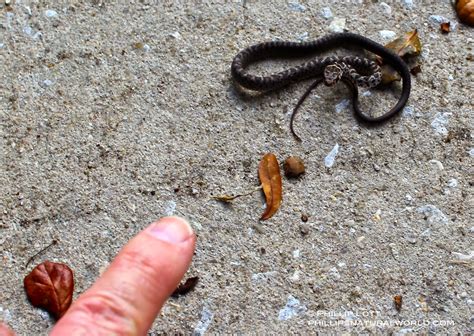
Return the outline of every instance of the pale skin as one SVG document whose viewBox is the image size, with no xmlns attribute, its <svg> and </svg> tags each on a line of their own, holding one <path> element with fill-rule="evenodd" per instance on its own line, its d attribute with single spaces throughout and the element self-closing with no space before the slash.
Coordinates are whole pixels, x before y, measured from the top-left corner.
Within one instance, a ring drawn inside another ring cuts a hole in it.
<svg viewBox="0 0 474 336">
<path fill-rule="evenodd" d="M 111 264 L 93 286 L 77 298 L 63 317 L 59 320 L 51 331 L 50 336 L 69 335 L 146 335 L 161 308 L 171 294 L 176 288 L 190 265 L 194 251 L 196 238 L 192 230 L 185 220 L 178 217 L 165 217 L 149 226 L 132 239 L 119 253 Z M 11 336 L 16 334 L 4 324 L 0 323 L 0 336 Z"/>
</svg>

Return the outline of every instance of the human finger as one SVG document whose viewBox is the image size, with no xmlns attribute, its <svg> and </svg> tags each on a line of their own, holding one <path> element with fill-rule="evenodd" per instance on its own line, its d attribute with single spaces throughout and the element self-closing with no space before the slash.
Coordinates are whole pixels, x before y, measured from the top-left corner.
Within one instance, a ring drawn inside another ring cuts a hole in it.
<svg viewBox="0 0 474 336">
<path fill-rule="evenodd" d="M 178 217 L 165 217 L 149 226 L 130 241 L 121 251 L 109 267 L 96 283 L 73 303 L 67 312 L 58 322 L 51 332 L 51 336 L 66 335 L 100 335 L 104 334 L 137 335 L 145 335 L 165 301 L 176 288 L 189 266 L 193 255 L 195 244 L 195 236 L 190 226 L 185 220 Z"/>
</svg>

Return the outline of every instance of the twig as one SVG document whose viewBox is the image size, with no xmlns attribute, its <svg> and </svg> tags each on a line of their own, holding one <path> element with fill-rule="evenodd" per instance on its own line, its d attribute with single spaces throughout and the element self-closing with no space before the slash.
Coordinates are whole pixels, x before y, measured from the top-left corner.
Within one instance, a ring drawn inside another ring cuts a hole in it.
<svg viewBox="0 0 474 336">
<path fill-rule="evenodd" d="M 53 239 L 51 243 L 29 258 L 27 264 L 26 263 L 25 268 L 28 267 L 28 266 L 34 259 L 35 258 L 42 253 L 48 249 L 52 246 L 57 244 L 59 242 L 55 239 Z"/>
</svg>

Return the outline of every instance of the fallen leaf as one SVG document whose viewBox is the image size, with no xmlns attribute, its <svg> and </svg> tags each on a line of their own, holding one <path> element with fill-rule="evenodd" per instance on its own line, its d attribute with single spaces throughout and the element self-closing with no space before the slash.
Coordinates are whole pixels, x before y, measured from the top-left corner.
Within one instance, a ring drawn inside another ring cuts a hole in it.
<svg viewBox="0 0 474 336">
<path fill-rule="evenodd" d="M 458 15 L 462 22 L 463 22 L 469 25 L 474 26 L 474 0 L 457 0 L 456 3 L 456 10 Z"/>
<path fill-rule="evenodd" d="M 441 32 L 446 34 L 450 32 L 450 22 L 442 22 L 440 26 Z"/>
<path fill-rule="evenodd" d="M 394 304 L 397 311 L 400 312 L 402 305 L 402 296 L 400 295 L 395 295 L 393 299 L 394 299 Z"/>
<path fill-rule="evenodd" d="M 421 43 L 416 29 L 414 31 L 406 33 L 403 37 L 398 38 L 385 45 L 386 48 L 390 49 L 396 53 L 401 57 L 406 56 L 416 56 L 420 55 L 421 51 Z"/>
<path fill-rule="evenodd" d="M 45 261 L 34 268 L 24 279 L 24 285 L 27 296 L 33 306 L 45 309 L 57 319 L 63 316 L 71 304 L 74 287 L 73 272 L 68 266 L 64 264 Z"/>
<path fill-rule="evenodd" d="M 260 219 L 265 220 L 271 218 L 275 214 L 279 207 L 281 203 L 282 199 L 282 183 L 280 171 L 278 162 L 274 154 L 268 152 L 262 159 L 259 165 L 259 169 L 258 171 L 260 180 L 262 185 L 266 200 L 266 208 Z"/>
<path fill-rule="evenodd" d="M 181 296 L 179 295 L 184 295 L 193 290 L 197 284 L 199 280 L 199 277 L 195 276 L 197 277 L 192 277 L 187 279 L 184 284 L 180 284 L 172 294 L 171 296 L 176 297 Z"/>
</svg>

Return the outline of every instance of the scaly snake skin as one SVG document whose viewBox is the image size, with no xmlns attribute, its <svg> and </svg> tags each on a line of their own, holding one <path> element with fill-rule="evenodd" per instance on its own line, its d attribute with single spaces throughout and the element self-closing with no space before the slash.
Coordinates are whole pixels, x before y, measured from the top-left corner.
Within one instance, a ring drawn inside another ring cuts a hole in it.
<svg viewBox="0 0 474 336">
<path fill-rule="evenodd" d="M 401 111 L 405 105 L 409 97 L 411 89 L 411 81 L 409 69 L 403 60 L 392 51 L 373 41 L 360 35 L 345 32 L 327 35 L 314 41 L 301 43 L 284 41 L 265 42 L 248 47 L 237 54 L 232 63 L 231 70 L 232 76 L 237 83 L 248 90 L 265 91 L 274 90 L 304 79 L 315 78 L 314 82 L 307 90 L 301 98 L 294 110 L 291 118 L 290 129 L 294 136 L 299 139 L 293 129 L 293 120 L 299 107 L 312 90 L 323 81 L 326 85 L 331 86 L 341 80 L 351 88 L 353 106 L 356 116 L 365 122 L 374 123 L 380 123 L 389 119 Z M 369 116 L 361 112 L 358 105 L 358 86 L 375 87 L 381 82 L 381 71 L 376 63 L 367 59 L 354 56 L 314 58 L 310 61 L 278 73 L 267 76 L 256 76 L 247 72 L 246 68 L 252 63 L 266 59 L 279 58 L 298 58 L 332 49 L 348 46 L 359 47 L 380 56 L 384 62 L 394 68 L 400 75 L 402 79 L 402 90 L 401 95 L 396 105 L 383 115 L 376 117 Z"/>
</svg>

